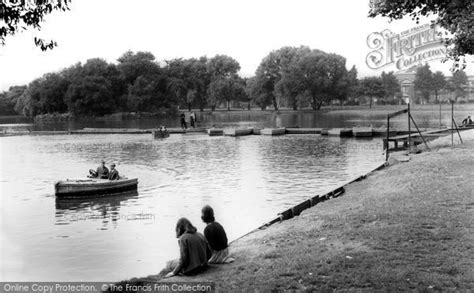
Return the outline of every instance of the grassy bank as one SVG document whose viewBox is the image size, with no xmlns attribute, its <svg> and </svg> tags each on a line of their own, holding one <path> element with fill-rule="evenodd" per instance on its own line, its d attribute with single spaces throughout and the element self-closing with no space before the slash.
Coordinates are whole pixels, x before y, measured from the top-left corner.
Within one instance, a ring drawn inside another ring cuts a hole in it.
<svg viewBox="0 0 474 293">
<path fill-rule="evenodd" d="M 244 291 L 295 290 L 299 291 L 330 290 L 371 290 L 376 289 L 405 290 L 472 290 L 474 286 L 474 201 L 473 190 L 474 142 L 469 142 L 452 150 L 448 148 L 439 148 L 413 156 L 410 162 L 394 165 L 377 172 L 362 181 L 349 185 L 344 196 L 324 202 L 304 212 L 298 217 L 252 233 L 232 244 L 231 250 L 237 261 L 231 264 L 211 267 L 206 273 L 193 277 L 174 277 L 166 281 L 215 281 L 219 292 Z M 140 283 L 161 280 L 160 274 L 130 281 Z"/>
</svg>

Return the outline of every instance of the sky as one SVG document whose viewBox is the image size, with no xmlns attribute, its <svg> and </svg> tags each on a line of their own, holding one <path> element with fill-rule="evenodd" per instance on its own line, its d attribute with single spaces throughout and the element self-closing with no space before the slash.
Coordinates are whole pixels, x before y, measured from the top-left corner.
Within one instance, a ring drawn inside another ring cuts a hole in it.
<svg viewBox="0 0 474 293">
<path fill-rule="evenodd" d="M 223 54 L 233 57 L 241 64 L 241 76 L 252 76 L 262 59 L 270 52 L 285 46 L 298 46 L 303 45 L 344 56 L 347 60 L 346 67 L 356 66 L 360 77 L 378 75 L 381 71 L 372 70 L 364 63 L 370 50 L 367 45 L 367 36 L 371 33 L 389 29 L 395 33 L 417 26 L 410 18 L 391 22 L 384 18 L 368 18 L 369 0 L 359 0 L 320 1 L 312 0 L 170 0 L 72 0 L 71 10 L 67 12 L 57 12 L 47 16 L 40 32 L 30 29 L 12 37 L 7 37 L 5 46 L 0 46 L 0 91 L 7 90 L 9 86 L 26 84 L 46 73 L 60 70 L 73 64 L 98 57 L 114 63 L 127 50 L 152 52 L 159 61 L 181 57 L 185 58 Z M 34 46 L 33 40 L 34 36 L 55 40 L 60 45 L 53 50 L 45 52 Z M 449 75 L 450 65 L 430 62 L 433 70 L 440 70 Z M 467 73 L 472 75 L 472 65 Z"/>
</svg>

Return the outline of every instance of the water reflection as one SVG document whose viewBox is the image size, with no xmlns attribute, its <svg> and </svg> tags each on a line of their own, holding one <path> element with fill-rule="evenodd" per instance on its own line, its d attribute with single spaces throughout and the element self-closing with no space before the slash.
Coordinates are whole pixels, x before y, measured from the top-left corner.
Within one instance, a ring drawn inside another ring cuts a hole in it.
<svg viewBox="0 0 474 293">
<path fill-rule="evenodd" d="M 220 111 L 212 113 L 208 112 L 196 112 L 200 127 L 209 127 L 213 125 L 221 127 L 289 127 L 309 127 L 332 128 L 363 126 L 381 127 L 386 125 L 386 115 L 390 113 L 404 108 L 404 106 L 394 106 L 385 108 L 377 108 L 370 111 L 366 109 L 336 108 L 332 111 L 302 111 L 298 112 L 288 111 L 275 112 L 265 111 L 254 111 L 234 112 Z M 11 130 L 15 128 L 19 131 L 24 130 L 73 130 L 87 127 L 110 128 L 116 127 L 133 128 L 153 128 L 163 125 L 170 127 L 180 127 L 179 117 L 166 117 L 135 120 L 70 121 L 53 123 L 43 123 L 27 124 L 14 126 L 15 123 L 30 123 L 31 119 L 16 117 L 0 117 L 0 130 Z M 412 113 L 420 128 L 439 127 L 440 123 L 445 126 L 450 126 L 451 116 L 449 105 L 443 105 L 442 117 L 439 117 L 437 105 L 423 107 L 415 106 Z M 461 120 L 472 112 L 472 105 L 457 105 L 455 111 L 455 120 Z M 400 128 L 407 128 L 407 118 L 403 116 L 392 119 L 390 126 Z"/>
<path fill-rule="evenodd" d="M 56 210 L 55 217 L 55 225 L 68 225 L 78 221 L 96 221 L 102 224 L 100 228 L 102 230 L 107 230 L 111 224 L 112 228 L 116 228 L 118 224 L 118 220 L 121 218 L 129 220 L 132 216 L 120 214 L 120 209 L 123 202 L 138 198 L 138 191 L 130 191 L 130 192 L 113 195 L 108 195 L 103 197 L 89 198 L 57 198 L 56 196 L 55 203 Z"/>
</svg>

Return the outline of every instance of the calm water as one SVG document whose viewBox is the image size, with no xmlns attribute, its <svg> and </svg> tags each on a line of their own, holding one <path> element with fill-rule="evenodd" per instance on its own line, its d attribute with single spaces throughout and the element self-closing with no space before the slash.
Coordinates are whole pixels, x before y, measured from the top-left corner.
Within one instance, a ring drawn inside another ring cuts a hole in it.
<svg viewBox="0 0 474 293">
<path fill-rule="evenodd" d="M 325 128 L 362 126 L 386 127 L 386 114 L 406 108 L 403 106 L 378 107 L 371 111 L 340 111 L 336 110 L 331 112 L 320 111 L 316 112 L 310 111 L 303 112 L 283 111 L 279 114 L 268 111 L 241 111 L 234 112 L 220 111 L 212 113 L 196 111 L 199 127 L 209 127 L 214 125 L 218 127 L 244 127 L 249 126 L 262 127 L 292 127 L 296 126 L 303 127 L 318 127 Z M 23 124 L 32 122 L 28 119 L 20 117 L 14 118 L 0 117 L 0 130 L 20 129 L 39 130 L 73 130 L 88 127 L 114 127 L 137 128 L 153 128 L 163 124 L 169 127 L 180 127 L 179 117 L 172 117 L 156 119 L 97 121 L 74 121 L 55 123 Z M 439 127 L 440 123 L 439 105 L 415 105 L 411 112 L 420 128 Z M 455 119 L 460 122 L 468 115 L 474 115 L 474 104 L 455 104 Z M 442 104 L 441 122 L 442 126 L 451 126 L 451 110 L 450 105 Z M 391 119 L 391 127 L 402 129 L 407 129 L 407 114 Z"/>
<path fill-rule="evenodd" d="M 383 160 L 382 145 L 380 139 L 364 140 L 332 138 L 310 135 L 273 137 L 255 136 L 236 138 L 189 135 L 173 135 L 167 140 L 152 140 L 150 135 L 76 135 L 0 137 L 1 165 L 0 173 L 1 207 L 0 227 L 1 280 L 20 281 L 47 281 L 89 280 L 112 281 L 158 273 L 166 261 L 178 256 L 177 242 L 173 231 L 178 217 L 186 216 L 202 231 L 204 226 L 200 219 L 200 208 L 207 203 L 214 207 L 217 220 L 224 225 L 230 239 L 234 239 L 255 228 L 289 207 L 319 193 L 323 193 L 369 170 Z M 103 157 L 109 162 L 115 161 L 122 175 L 139 178 L 138 193 L 125 195 L 119 198 L 92 199 L 87 201 L 59 201 L 55 199 L 53 185 L 56 180 L 85 176 L 89 168 L 94 168 Z"/>
</svg>

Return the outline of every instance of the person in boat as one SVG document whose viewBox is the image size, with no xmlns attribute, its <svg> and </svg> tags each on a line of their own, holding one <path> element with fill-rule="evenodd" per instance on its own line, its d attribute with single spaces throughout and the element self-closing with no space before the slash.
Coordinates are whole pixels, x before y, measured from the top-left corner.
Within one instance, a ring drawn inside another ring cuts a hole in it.
<svg viewBox="0 0 474 293">
<path fill-rule="evenodd" d="M 166 127 L 162 125 L 161 125 L 159 129 L 160 133 L 160 136 L 162 137 L 166 137 L 170 134 L 169 133 Z"/>
<path fill-rule="evenodd" d="M 180 118 L 181 125 L 182 129 L 187 129 L 186 119 L 186 115 L 183 113 L 181 113 Z"/>
<path fill-rule="evenodd" d="M 462 126 L 466 126 L 474 124 L 473 123 L 471 117 L 472 116 L 469 116 L 462 121 Z"/>
<path fill-rule="evenodd" d="M 101 164 L 96 170 L 90 169 L 89 172 L 90 175 L 88 177 L 92 178 L 107 179 L 109 175 L 109 171 L 107 167 L 105 165 L 105 161 L 103 160 L 102 159 Z"/>
<path fill-rule="evenodd" d="M 182 218 L 178 220 L 176 227 L 176 235 L 180 249 L 180 258 L 176 260 L 173 260 L 167 263 L 166 270 L 171 271 L 164 276 L 166 278 L 181 274 L 186 275 L 195 275 L 205 270 L 208 266 L 208 260 L 211 253 L 210 248 L 206 240 L 202 234 L 198 232 L 188 219 Z"/>
<path fill-rule="evenodd" d="M 115 163 L 112 163 L 111 166 L 110 173 L 109 171 L 108 178 L 110 180 L 119 180 L 120 178 L 119 173 L 117 169 L 115 169 Z"/>
<path fill-rule="evenodd" d="M 208 204 L 202 208 L 202 214 L 201 218 L 207 225 L 204 231 L 204 235 L 210 246 L 211 250 L 211 256 L 208 261 L 209 264 L 218 264 L 231 263 L 235 259 L 229 256 L 228 241 L 225 231 L 221 224 L 215 221 L 214 212 L 212 208 Z"/>
</svg>

